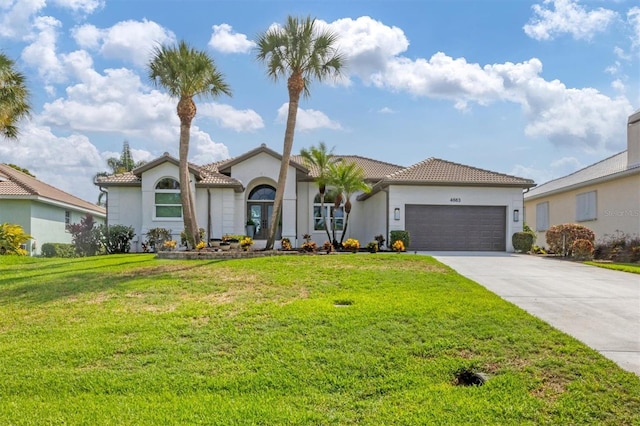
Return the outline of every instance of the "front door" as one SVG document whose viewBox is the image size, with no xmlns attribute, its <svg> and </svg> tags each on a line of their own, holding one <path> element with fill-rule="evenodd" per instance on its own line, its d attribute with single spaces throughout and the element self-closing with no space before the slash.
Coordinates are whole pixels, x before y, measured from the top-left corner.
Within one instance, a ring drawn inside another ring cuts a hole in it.
<svg viewBox="0 0 640 426">
<path fill-rule="evenodd" d="M 268 238 L 269 224 L 273 210 L 273 201 L 275 197 L 275 188 L 268 185 L 259 185 L 250 192 L 247 203 L 247 218 L 253 221 L 255 225 L 255 232 L 254 239 L 259 240 Z"/>
</svg>

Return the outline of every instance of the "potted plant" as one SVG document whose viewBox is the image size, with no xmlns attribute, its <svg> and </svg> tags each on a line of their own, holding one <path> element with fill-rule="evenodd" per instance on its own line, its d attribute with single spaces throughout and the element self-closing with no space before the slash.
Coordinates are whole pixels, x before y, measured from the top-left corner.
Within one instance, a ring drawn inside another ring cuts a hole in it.
<svg viewBox="0 0 640 426">
<path fill-rule="evenodd" d="M 249 219 L 246 223 L 246 233 L 249 238 L 253 238 L 255 234 L 255 230 L 256 228 L 255 224 L 253 220 Z"/>
<path fill-rule="evenodd" d="M 222 241 L 222 239 L 216 238 L 211 238 L 209 241 L 209 243 L 210 247 L 215 248 L 219 248 Z"/>
<path fill-rule="evenodd" d="M 229 251 L 231 247 L 229 242 L 223 241 L 222 241 L 219 246 L 220 250 L 225 251 Z"/>
</svg>

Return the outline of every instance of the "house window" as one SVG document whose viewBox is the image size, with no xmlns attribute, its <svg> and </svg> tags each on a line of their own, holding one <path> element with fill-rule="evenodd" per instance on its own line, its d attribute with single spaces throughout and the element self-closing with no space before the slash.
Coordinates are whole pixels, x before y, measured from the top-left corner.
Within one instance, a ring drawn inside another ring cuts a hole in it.
<svg viewBox="0 0 640 426">
<path fill-rule="evenodd" d="M 335 199 L 336 195 L 334 191 L 329 191 L 325 194 L 324 207 L 321 203 L 319 192 L 314 199 L 313 213 L 314 217 L 313 216 L 314 230 L 317 231 L 321 231 L 325 230 L 324 223 L 325 218 L 327 222 L 327 229 L 332 230 L 332 217 L 335 210 L 335 229 L 338 231 L 342 231 L 344 224 L 344 214 L 343 205 L 341 205 L 336 210 L 335 205 Z"/>
<path fill-rule="evenodd" d="M 583 193 L 576 195 L 576 222 L 593 220 L 597 219 L 597 195 L 596 191 L 591 191 L 589 192 Z"/>
<path fill-rule="evenodd" d="M 536 231 L 540 232 L 545 231 L 549 228 L 549 202 L 544 202 L 536 205 Z"/>
<path fill-rule="evenodd" d="M 155 198 L 155 218 L 182 218 L 182 207 L 180 195 L 180 185 L 178 181 L 172 178 L 163 178 L 156 184 L 154 196 Z"/>
<path fill-rule="evenodd" d="M 65 226 L 69 226 L 71 223 L 71 212 L 69 211 L 65 211 Z"/>
</svg>

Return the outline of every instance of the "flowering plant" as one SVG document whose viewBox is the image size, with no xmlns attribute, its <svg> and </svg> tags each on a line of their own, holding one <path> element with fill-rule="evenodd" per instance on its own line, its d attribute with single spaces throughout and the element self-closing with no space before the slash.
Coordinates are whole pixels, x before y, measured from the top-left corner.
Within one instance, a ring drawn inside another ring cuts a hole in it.
<svg viewBox="0 0 640 426">
<path fill-rule="evenodd" d="M 358 240 L 357 239 L 349 238 L 342 244 L 343 248 L 347 250 L 351 250 L 355 251 L 359 249 L 360 248 L 360 244 Z"/>
<path fill-rule="evenodd" d="M 247 236 L 240 241 L 240 246 L 245 250 L 252 246 L 254 243 L 253 239 Z"/>
<path fill-rule="evenodd" d="M 405 247 L 403 242 L 401 240 L 397 240 L 393 243 L 392 248 L 393 250 L 398 252 L 405 251 Z"/>
<path fill-rule="evenodd" d="M 317 249 L 317 245 L 314 241 L 310 241 L 302 244 L 301 248 L 306 252 L 315 252 Z"/>
<path fill-rule="evenodd" d="M 206 245 L 207 244 L 203 241 L 200 241 L 196 246 L 195 248 L 198 250 L 202 250 Z"/>
<path fill-rule="evenodd" d="M 163 243 L 163 245 L 164 249 L 171 250 L 175 249 L 177 244 L 177 242 L 173 240 L 168 240 Z"/>
<path fill-rule="evenodd" d="M 287 238 L 283 238 L 281 241 L 282 250 L 288 251 L 293 249 L 289 239 Z"/>
<path fill-rule="evenodd" d="M 327 252 L 325 253 L 331 253 L 333 250 L 333 244 L 329 241 L 325 241 L 323 245 L 323 250 Z"/>
</svg>

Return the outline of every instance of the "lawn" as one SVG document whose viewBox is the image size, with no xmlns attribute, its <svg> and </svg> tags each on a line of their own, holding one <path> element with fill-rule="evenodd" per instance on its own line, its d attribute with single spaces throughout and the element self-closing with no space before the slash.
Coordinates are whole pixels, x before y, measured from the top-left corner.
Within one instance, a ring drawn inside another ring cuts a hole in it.
<svg viewBox="0 0 640 426">
<path fill-rule="evenodd" d="M 616 270 L 626 272 L 640 274 L 640 264 L 634 263 L 609 263 L 601 262 L 587 261 L 586 264 L 603 268 Z"/>
<path fill-rule="evenodd" d="M 68 260 L 0 257 L 0 424 L 38 424 L 144 425 L 155 424 L 504 424 L 640 424 L 640 380 L 584 345 L 531 316 L 426 256 L 364 253 L 326 256 L 294 256 L 222 261 L 162 261 L 150 255 L 118 255 Z M 455 386 L 454 374 L 463 368 L 487 374 L 485 386 Z"/>
</svg>

